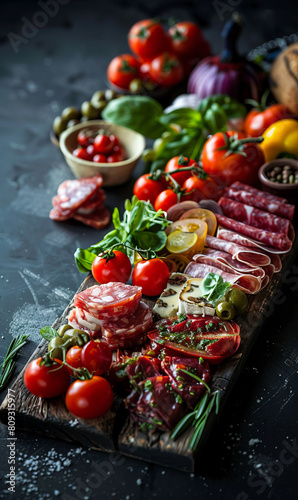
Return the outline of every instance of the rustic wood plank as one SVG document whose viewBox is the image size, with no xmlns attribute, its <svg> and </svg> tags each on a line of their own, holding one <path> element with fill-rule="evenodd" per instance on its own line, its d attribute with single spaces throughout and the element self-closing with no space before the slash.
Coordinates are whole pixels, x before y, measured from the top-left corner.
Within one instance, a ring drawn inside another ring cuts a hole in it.
<svg viewBox="0 0 298 500">
<path fill-rule="evenodd" d="M 196 454 L 192 453 L 187 447 L 190 431 L 186 432 L 175 442 L 170 438 L 170 432 L 156 433 L 149 437 L 138 429 L 136 425 L 131 421 L 120 399 L 116 399 L 111 410 L 101 418 L 92 420 L 75 419 L 67 410 L 62 397 L 46 400 L 34 396 L 28 392 L 23 381 L 25 366 L 11 388 L 15 391 L 16 419 L 16 424 L 18 428 L 48 435 L 52 437 L 75 442 L 103 451 L 111 451 L 118 450 L 121 454 L 186 471 L 194 471 L 197 457 L 199 456 L 218 417 L 213 414 L 208 419 L 203 436 Z M 241 330 L 241 346 L 235 355 L 213 369 L 212 383 L 211 388 L 212 392 L 220 391 L 220 412 L 224 406 L 235 382 L 249 354 L 266 318 L 274 307 L 276 290 L 281 286 L 283 274 L 287 272 L 293 263 L 298 251 L 298 238 L 290 254 L 284 259 L 282 272 L 275 274 L 267 287 L 255 297 L 251 298 L 249 310 L 245 316 L 239 319 Z M 47 348 L 47 342 L 42 340 L 32 355 L 28 362 L 44 354 Z M 72 300 L 61 316 L 55 322 L 53 326 L 57 328 L 65 322 L 69 312 L 73 305 Z M 0 419 L 3 423 L 7 423 L 8 402 L 6 397 L 0 409 Z M 78 292 L 95 284 L 90 274 L 80 286 Z M 152 301 L 145 299 L 148 304 L 152 306 Z"/>
</svg>

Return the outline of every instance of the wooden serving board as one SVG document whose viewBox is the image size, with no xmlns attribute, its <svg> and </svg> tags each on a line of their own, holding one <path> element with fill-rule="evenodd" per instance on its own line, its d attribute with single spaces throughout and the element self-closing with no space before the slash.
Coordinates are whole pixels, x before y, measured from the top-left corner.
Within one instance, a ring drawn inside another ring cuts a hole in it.
<svg viewBox="0 0 298 500">
<path fill-rule="evenodd" d="M 120 399 L 116 399 L 112 408 L 107 414 L 100 418 L 91 420 L 76 419 L 67 410 L 62 397 L 45 400 L 36 397 L 29 393 L 24 383 L 23 378 L 25 367 L 10 388 L 15 391 L 16 423 L 17 428 L 38 433 L 52 437 L 75 442 L 99 450 L 109 452 L 117 452 L 124 455 L 190 472 L 195 470 L 196 459 L 199 455 L 216 421 L 217 416 L 213 413 L 209 417 L 196 454 L 187 449 L 188 431 L 174 442 L 171 438 L 169 432 L 157 433 L 150 437 L 140 431 L 131 421 Z M 250 307 L 245 316 L 238 318 L 236 322 L 240 325 L 241 345 L 236 354 L 218 366 L 214 368 L 211 386 L 211 391 L 220 391 L 219 414 L 222 409 L 252 347 L 257 336 L 274 305 L 278 303 L 278 289 L 281 285 L 283 277 L 291 267 L 297 254 L 298 242 L 298 237 L 289 255 L 283 259 L 283 268 L 281 272 L 275 274 L 267 287 L 250 300 Z M 73 306 L 72 300 L 61 316 L 53 325 L 54 329 L 66 323 L 68 314 Z M 43 339 L 32 355 L 28 362 L 44 354 L 47 349 L 47 342 Z M 8 400 L 7 395 L 0 409 L 0 420 L 7 425 L 8 411 Z M 78 291 L 85 289 L 96 283 L 90 274 L 84 281 Z"/>
</svg>

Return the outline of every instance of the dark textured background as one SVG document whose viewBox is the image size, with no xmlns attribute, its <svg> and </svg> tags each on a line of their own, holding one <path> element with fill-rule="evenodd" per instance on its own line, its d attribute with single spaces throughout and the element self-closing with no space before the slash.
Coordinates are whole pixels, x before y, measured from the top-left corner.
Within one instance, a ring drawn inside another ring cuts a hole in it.
<svg viewBox="0 0 298 500">
<path fill-rule="evenodd" d="M 53 118 L 67 105 L 78 105 L 95 91 L 106 87 L 105 69 L 111 58 L 128 50 L 126 35 L 131 25 L 139 19 L 154 16 L 198 20 L 215 53 L 221 48 L 220 31 L 235 6 L 245 15 L 246 27 L 239 46 L 243 52 L 271 39 L 296 32 L 298 10 L 294 2 L 259 2 L 227 0 L 216 2 L 150 0 L 144 1 L 69 1 L 25 44 L 21 42 L 17 55 L 6 38 L 10 31 L 21 36 L 25 17 L 31 20 L 40 7 L 37 1 L 1 1 L 0 36 L 0 73 L 1 207 L 0 282 L 1 333 L 0 354 L 2 358 L 12 337 L 20 333 L 30 333 L 30 341 L 20 355 L 16 375 L 35 348 L 40 327 L 52 323 L 64 310 L 83 278 L 74 265 L 73 252 L 77 246 L 86 247 L 102 238 L 103 233 L 74 222 L 56 223 L 48 218 L 52 198 L 60 182 L 72 176 L 58 149 L 50 143 L 49 134 Z M 298 356 L 297 327 L 298 271 L 294 266 L 283 289 L 285 300 L 282 305 L 273 307 L 252 352 L 206 447 L 196 476 L 125 458 L 121 459 L 74 445 L 19 432 L 16 447 L 18 456 L 16 498 L 108 499 L 127 500 L 159 498 L 220 499 L 250 500 L 264 498 L 288 500 L 296 498 L 298 453 L 297 446 L 297 376 Z M 124 186 L 107 189 L 107 206 L 122 208 L 125 197 L 131 195 L 134 180 L 142 171 L 142 163 L 134 173 L 134 178 Z M 7 429 L 1 424 L 1 477 L 0 498 L 9 498 L 4 478 L 8 471 L 7 454 Z M 100 469 L 97 482 L 92 473 L 99 465 Z"/>
</svg>

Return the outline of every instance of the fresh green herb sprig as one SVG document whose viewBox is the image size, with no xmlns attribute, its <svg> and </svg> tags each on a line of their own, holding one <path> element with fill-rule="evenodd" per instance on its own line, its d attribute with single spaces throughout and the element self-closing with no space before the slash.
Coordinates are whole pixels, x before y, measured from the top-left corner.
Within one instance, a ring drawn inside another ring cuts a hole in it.
<svg viewBox="0 0 298 500">
<path fill-rule="evenodd" d="M 191 427 L 193 430 L 187 445 L 192 451 L 195 451 L 200 441 L 208 419 L 214 410 L 217 415 L 219 411 L 220 392 L 218 391 L 212 393 L 208 385 L 201 379 L 194 374 L 186 370 L 182 369 L 183 372 L 192 377 L 206 386 L 207 390 L 203 397 L 198 402 L 193 411 L 184 416 L 176 426 L 171 434 L 171 438 L 175 440 L 185 431 Z"/>
<path fill-rule="evenodd" d="M 16 356 L 19 351 L 25 344 L 29 336 L 28 334 L 24 335 L 19 335 L 15 338 L 11 342 L 6 353 L 3 361 L 0 368 L 0 391 L 2 391 L 9 381 L 15 367 L 15 360 Z"/>
</svg>

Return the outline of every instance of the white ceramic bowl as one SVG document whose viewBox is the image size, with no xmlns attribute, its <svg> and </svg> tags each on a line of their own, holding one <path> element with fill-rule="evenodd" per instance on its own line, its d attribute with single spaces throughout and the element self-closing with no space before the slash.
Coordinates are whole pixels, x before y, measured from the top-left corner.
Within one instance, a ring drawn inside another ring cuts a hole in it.
<svg viewBox="0 0 298 500">
<path fill-rule="evenodd" d="M 140 134 L 127 128 L 101 120 L 93 120 L 78 124 L 62 132 L 59 138 L 59 145 L 66 161 L 76 178 L 89 177 L 93 176 L 99 173 L 103 176 L 103 186 L 109 186 L 120 185 L 127 181 L 130 177 L 145 148 L 145 138 Z M 120 162 L 110 163 L 98 163 L 77 158 L 72 154 L 73 150 L 77 148 L 77 135 L 82 129 L 97 130 L 102 129 L 117 136 L 120 142 L 125 149 L 128 159 Z"/>
</svg>

